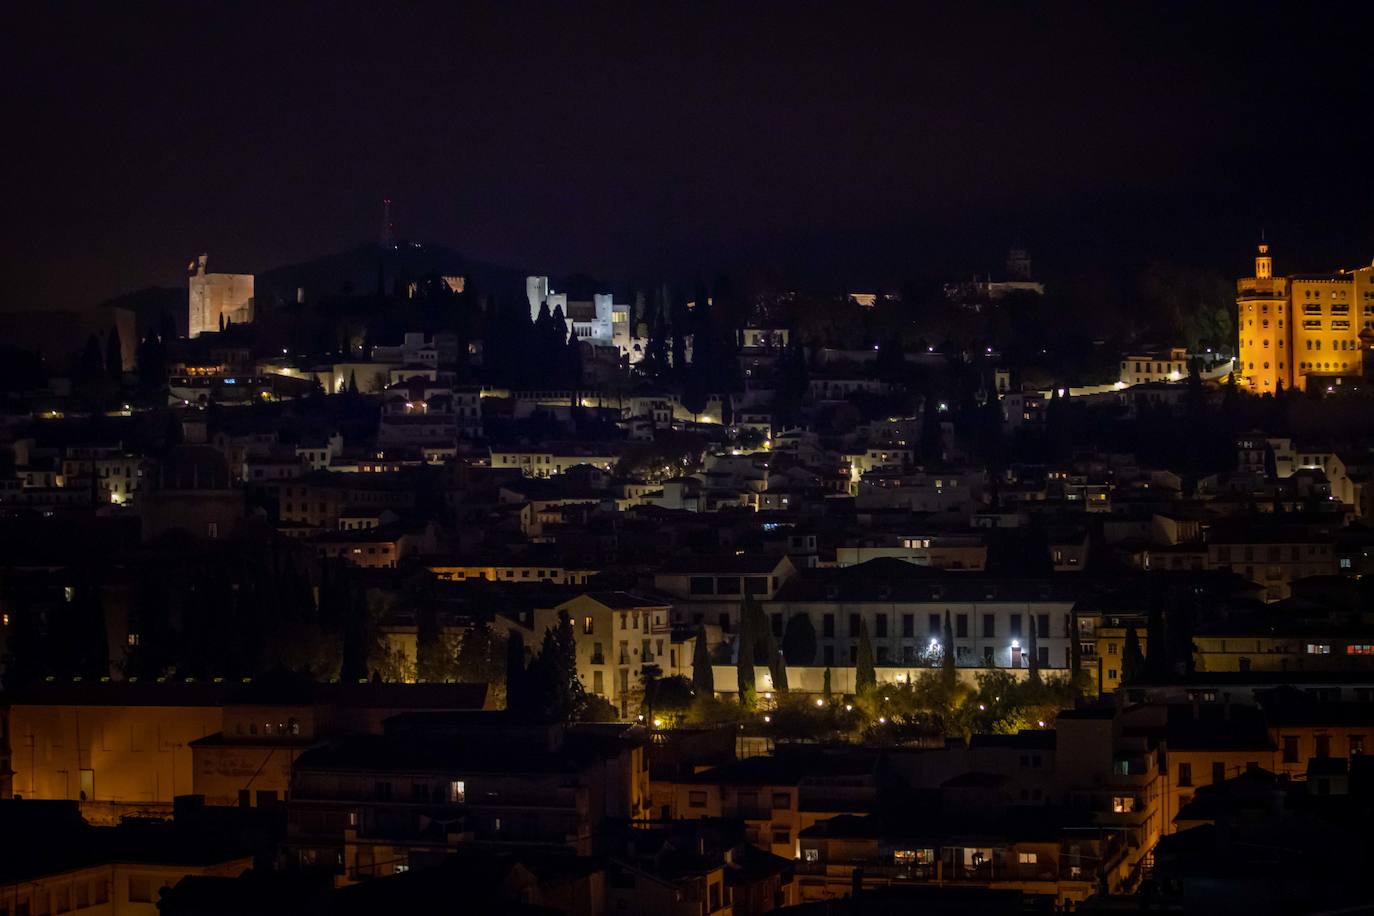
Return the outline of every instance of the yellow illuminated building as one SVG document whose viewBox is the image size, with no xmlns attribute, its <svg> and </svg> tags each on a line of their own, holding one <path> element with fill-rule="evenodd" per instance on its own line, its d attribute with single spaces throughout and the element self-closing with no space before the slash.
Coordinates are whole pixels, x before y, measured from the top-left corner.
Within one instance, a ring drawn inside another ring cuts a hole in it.
<svg viewBox="0 0 1374 916">
<path fill-rule="evenodd" d="M 15 703 L 7 712 L 13 795 L 27 799 L 80 801 L 85 818 L 94 823 L 114 823 L 123 814 L 165 814 L 176 796 L 193 792 L 192 742 L 222 730 L 223 716 L 217 691 L 210 687 L 149 685 L 127 685 L 127 689 L 97 690 L 50 691 L 56 695 L 41 702 Z"/>
<path fill-rule="evenodd" d="M 1237 280 L 1237 323 L 1239 343 L 1238 375 L 1253 394 L 1272 394 L 1280 387 L 1305 391 L 1310 384 L 1328 384 L 1337 377 L 1362 374 L 1362 330 L 1371 329 L 1365 340 L 1374 340 L 1374 265 L 1327 274 L 1296 274 L 1285 277 L 1273 275 L 1273 264 L 1267 243 L 1258 246 L 1254 276 Z"/>
</svg>

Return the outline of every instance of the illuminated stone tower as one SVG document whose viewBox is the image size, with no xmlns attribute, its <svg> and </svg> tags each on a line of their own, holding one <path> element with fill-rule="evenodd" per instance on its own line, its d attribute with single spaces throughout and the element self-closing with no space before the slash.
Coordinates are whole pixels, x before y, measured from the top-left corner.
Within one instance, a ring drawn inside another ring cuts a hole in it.
<svg viewBox="0 0 1374 916">
<path fill-rule="evenodd" d="M 1273 276 L 1272 261 L 1267 242 L 1258 246 L 1254 276 L 1237 280 L 1237 324 L 1239 344 L 1238 376 L 1254 394 L 1274 393 L 1281 383 L 1286 389 L 1293 386 L 1293 369 L 1291 349 L 1291 316 L 1288 309 L 1287 279 Z"/>
<path fill-rule="evenodd" d="M 203 253 L 188 265 L 188 336 L 194 338 L 202 333 L 218 331 L 228 322 L 241 325 L 252 321 L 254 314 L 254 275 L 209 273 L 206 268 L 208 257 Z"/>
</svg>

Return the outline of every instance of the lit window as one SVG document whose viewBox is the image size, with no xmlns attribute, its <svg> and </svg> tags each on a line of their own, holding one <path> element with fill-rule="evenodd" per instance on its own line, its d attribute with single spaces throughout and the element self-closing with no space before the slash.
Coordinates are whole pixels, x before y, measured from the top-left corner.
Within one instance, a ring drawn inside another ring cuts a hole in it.
<svg viewBox="0 0 1374 916">
<path fill-rule="evenodd" d="M 1135 809 L 1136 800 L 1134 796 L 1113 796 L 1113 813 L 1132 813 Z"/>
<path fill-rule="evenodd" d="M 1037 864 L 1037 853 L 1033 852 L 1018 852 L 1018 864 Z"/>
</svg>

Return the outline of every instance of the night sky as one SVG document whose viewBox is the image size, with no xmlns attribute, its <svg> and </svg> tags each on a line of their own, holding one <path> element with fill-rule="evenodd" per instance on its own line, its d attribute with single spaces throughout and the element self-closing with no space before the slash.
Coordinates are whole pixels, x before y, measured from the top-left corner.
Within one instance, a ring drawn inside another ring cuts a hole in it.
<svg viewBox="0 0 1374 916">
<path fill-rule="evenodd" d="M 0 48 L 4 60 L 9 190 L 4 244 L 14 264 L 0 309 L 86 307 L 123 290 L 181 282 L 184 263 L 204 249 L 219 269 L 257 271 L 339 250 L 378 235 L 380 197 L 393 197 L 398 233 L 510 266 L 624 278 L 765 264 L 810 283 L 891 284 L 917 273 L 994 268 L 1012 240 L 1024 241 L 1047 272 L 1161 256 L 1241 271 L 1262 227 L 1278 245 L 1280 271 L 1348 265 L 1374 259 L 1374 28 L 1365 4 L 951 4 L 557 3 L 537 4 L 179 4 L 40 4 L 10 16 Z"/>
</svg>

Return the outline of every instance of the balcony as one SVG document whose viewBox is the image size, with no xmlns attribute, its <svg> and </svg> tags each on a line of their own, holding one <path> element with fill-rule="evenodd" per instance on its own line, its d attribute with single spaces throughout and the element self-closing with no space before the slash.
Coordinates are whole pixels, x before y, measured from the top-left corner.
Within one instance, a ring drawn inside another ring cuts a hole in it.
<svg viewBox="0 0 1374 916">
<path fill-rule="evenodd" d="M 1111 785 L 1136 787 L 1147 784 L 1154 779 L 1157 774 L 1153 762 L 1153 757 L 1147 756 L 1131 755 L 1133 756 L 1118 756 L 1113 763 Z"/>
<path fill-rule="evenodd" d="M 590 664 L 595 665 L 604 665 L 606 662 L 606 658 L 604 652 L 595 652 L 591 655 Z"/>
<path fill-rule="evenodd" d="M 1005 856 L 999 855 L 992 861 L 986 861 L 974 866 L 953 861 L 947 850 L 941 862 L 927 864 L 899 864 L 867 860 L 855 861 L 809 862 L 804 860 L 796 863 L 797 875 L 848 879 L 854 869 L 862 869 L 865 880 L 877 879 L 893 881 L 989 884 L 1006 881 L 1052 881 L 1069 874 L 1068 864 L 1058 868 L 1053 862 L 1034 864 L 1006 863 Z M 1072 880 L 1093 880 L 1079 875 Z"/>
</svg>

